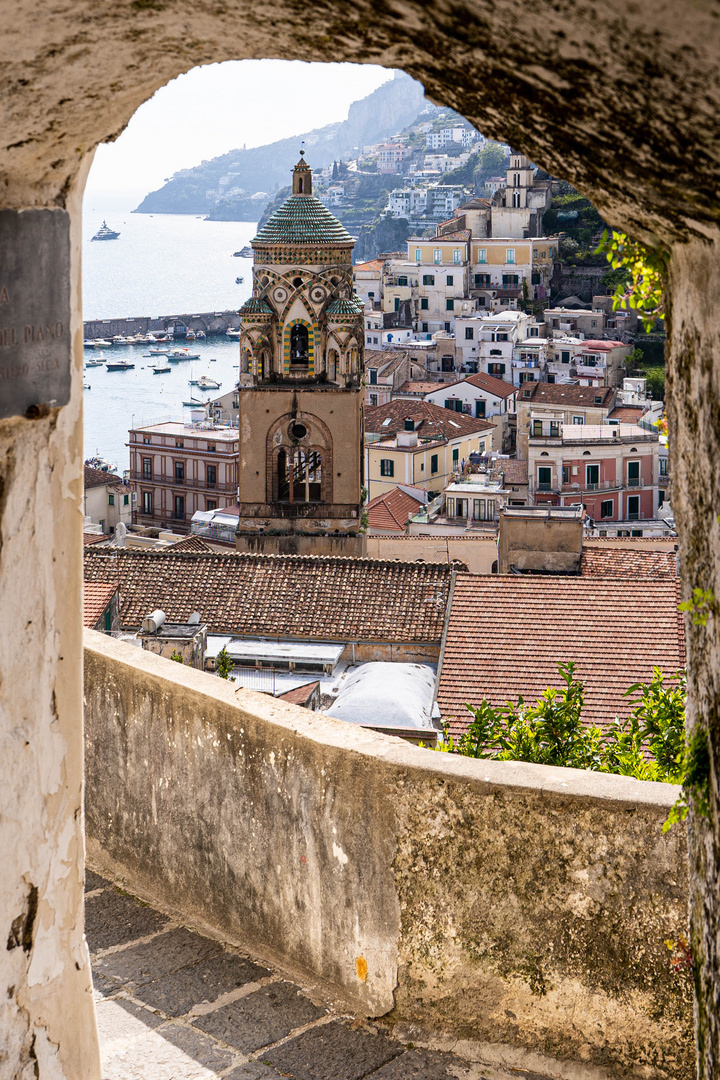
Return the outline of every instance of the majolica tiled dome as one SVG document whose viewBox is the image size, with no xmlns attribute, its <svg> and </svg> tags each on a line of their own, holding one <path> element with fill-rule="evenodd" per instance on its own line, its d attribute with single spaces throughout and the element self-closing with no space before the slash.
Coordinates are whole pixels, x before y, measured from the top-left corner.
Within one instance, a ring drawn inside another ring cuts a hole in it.
<svg viewBox="0 0 720 1080">
<path fill-rule="evenodd" d="M 273 310 L 264 299 L 255 297 L 250 297 L 244 303 L 240 309 L 239 314 L 243 316 L 254 315 L 274 315 Z"/>
<path fill-rule="evenodd" d="M 363 315 L 364 310 L 364 305 L 359 296 L 355 295 L 350 299 L 337 299 L 332 301 L 328 306 L 326 310 L 326 315 L 338 317 Z"/>
<path fill-rule="evenodd" d="M 318 244 L 352 245 L 354 240 L 334 215 L 314 195 L 300 194 L 293 194 L 274 213 L 255 237 L 252 243 L 277 245 Z"/>
</svg>

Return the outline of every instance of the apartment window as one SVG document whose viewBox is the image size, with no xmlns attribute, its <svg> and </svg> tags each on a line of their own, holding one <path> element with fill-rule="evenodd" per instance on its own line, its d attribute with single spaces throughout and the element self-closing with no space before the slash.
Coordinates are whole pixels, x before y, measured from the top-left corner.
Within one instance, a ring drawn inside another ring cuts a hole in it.
<svg viewBox="0 0 720 1080">
<path fill-rule="evenodd" d="M 627 501 L 627 514 L 628 520 L 638 520 L 640 516 L 640 497 L 636 495 L 628 496 Z"/>
<path fill-rule="evenodd" d="M 580 415 L 572 415 L 572 425 L 584 425 L 584 417 Z"/>
<path fill-rule="evenodd" d="M 506 263 L 511 264 L 515 264 L 515 249 L 506 249 Z"/>
<path fill-rule="evenodd" d="M 497 332 L 494 339 L 498 342 L 503 342 L 508 340 L 508 334 L 505 332 Z"/>
<path fill-rule="evenodd" d="M 217 509 L 217 500 L 212 500 L 206 499 L 206 511 L 209 511 Z"/>
<path fill-rule="evenodd" d="M 605 500 L 601 502 L 600 513 L 600 518 L 610 518 L 614 516 L 614 505 L 613 500 Z"/>
<path fill-rule="evenodd" d="M 216 444 L 208 442 L 207 447 L 207 451 L 210 452 L 215 452 L 216 450 Z"/>
<path fill-rule="evenodd" d="M 206 483 L 208 488 L 213 488 L 216 486 L 217 478 L 217 467 L 214 465 L 206 465 Z"/>
<path fill-rule="evenodd" d="M 143 438 L 143 443 L 146 444 L 151 444 L 152 440 L 151 437 L 145 436 Z"/>
<path fill-rule="evenodd" d="M 474 327 L 465 327 L 465 340 L 474 340 Z"/>
<path fill-rule="evenodd" d="M 152 479 L 152 458 L 142 458 L 142 473 L 144 479 Z"/>
<path fill-rule="evenodd" d="M 588 464 L 586 467 L 586 485 L 587 489 L 596 490 L 599 485 L 599 464 Z"/>
<path fill-rule="evenodd" d="M 176 439 L 175 444 L 176 448 L 184 448 L 184 441 L 181 439 Z"/>
<path fill-rule="evenodd" d="M 415 261 L 417 262 L 421 262 L 422 258 L 421 249 L 417 248 L 415 250 Z"/>
<path fill-rule="evenodd" d="M 174 462 L 174 473 L 176 481 L 183 481 L 185 477 L 185 473 L 184 462 Z"/>
<path fill-rule="evenodd" d="M 125 494 L 123 497 L 123 505 L 128 507 L 129 503 L 129 495 Z"/>
<path fill-rule="evenodd" d="M 400 301 L 398 297 L 394 297 L 394 309 L 396 312 L 399 311 L 399 305 Z"/>
<path fill-rule="evenodd" d="M 570 361 L 570 351 L 561 351 L 561 362 L 567 365 Z"/>
<path fill-rule="evenodd" d="M 455 310 L 454 309 L 454 300 L 453 298 L 449 298 L 447 299 L 446 300 L 446 310 L 451 311 Z"/>
<path fill-rule="evenodd" d="M 572 471 L 571 466 L 562 465 L 562 485 L 568 485 L 571 483 L 571 479 Z"/>
<path fill-rule="evenodd" d="M 477 399 L 475 402 L 475 414 L 476 418 L 484 418 L 486 415 L 486 401 L 483 399 Z"/>
<path fill-rule="evenodd" d="M 153 515 L 153 497 L 152 492 L 144 491 L 142 494 L 142 511 L 144 515 Z"/>
<path fill-rule="evenodd" d="M 628 486 L 634 487 L 640 486 L 641 481 L 640 474 L 640 463 L 639 459 L 634 461 L 629 461 L 627 467 L 627 478 Z"/>
<path fill-rule="evenodd" d="M 454 505 L 454 512 L 451 516 L 462 518 L 467 518 L 468 514 L 468 498 L 455 498 L 454 500 L 450 500 Z"/>
<path fill-rule="evenodd" d="M 183 496 L 176 495 L 174 498 L 174 518 L 177 520 L 184 520 L 185 515 L 184 498 Z"/>
<path fill-rule="evenodd" d="M 437 454 L 433 454 L 430 461 L 431 473 L 433 475 L 437 473 L 439 469 L 438 456 Z"/>
<path fill-rule="evenodd" d="M 668 470 L 668 458 L 659 458 L 659 475 L 663 477 L 667 477 L 669 475 Z"/>
<path fill-rule="evenodd" d="M 447 275 L 446 279 L 446 283 L 449 287 L 454 285 L 454 276 L 452 275 Z"/>
<path fill-rule="evenodd" d="M 433 256 L 434 264 L 438 264 L 442 262 L 442 253 L 441 249 L 434 249 Z"/>
<path fill-rule="evenodd" d="M 477 263 L 487 263 L 487 249 L 480 248 L 477 252 Z"/>
<path fill-rule="evenodd" d="M 428 298 L 421 298 L 420 305 L 421 310 L 429 310 L 429 302 Z M 427 329 L 427 327 L 424 328 Z"/>
<path fill-rule="evenodd" d="M 398 285 L 404 287 L 408 286 L 408 281 L 407 276 L 401 275 L 403 276 L 399 276 L 398 281 Z"/>
<path fill-rule="evenodd" d="M 370 399 L 370 405 L 373 406 L 377 406 L 378 402 L 378 395 L 376 394 L 371 394 L 369 395 Z"/>
<path fill-rule="evenodd" d="M 462 260 L 462 253 L 460 249 L 454 249 L 453 254 L 453 259 L 454 263 L 459 264 Z"/>
<path fill-rule="evenodd" d="M 547 380 L 548 384 L 554 384 L 555 382 L 555 374 L 551 373 L 547 375 Z"/>
<path fill-rule="evenodd" d="M 452 460 L 453 468 L 457 468 L 459 461 L 459 448 L 455 447 L 452 452 Z"/>
<path fill-rule="evenodd" d="M 543 426 L 541 420 L 533 420 L 533 430 L 532 432 L 533 436 L 542 436 L 543 432 Z"/>
<path fill-rule="evenodd" d="M 529 336 L 532 337 L 538 337 L 539 335 L 539 328 L 537 327 L 530 327 L 529 332 Z"/>
<path fill-rule="evenodd" d="M 431 274 L 423 275 L 422 281 L 423 285 L 428 286 L 434 286 L 435 282 L 435 276 Z"/>
<path fill-rule="evenodd" d="M 505 374 L 506 366 L 504 363 L 488 363 L 488 374 L 494 375 L 501 376 Z"/>
<path fill-rule="evenodd" d="M 377 384 L 377 370 L 374 369 L 370 369 L 369 376 L 369 381 L 371 385 Z"/>
<path fill-rule="evenodd" d="M 380 459 L 380 472 L 381 476 L 392 477 L 394 476 L 394 461 L 391 459 Z"/>
<path fill-rule="evenodd" d="M 368 293 L 368 297 L 370 298 L 374 298 L 375 294 L 374 291 L 369 291 Z"/>
<path fill-rule="evenodd" d="M 555 421 L 550 421 L 550 435 L 553 437 L 558 437 L 560 434 L 560 426 L 559 422 Z"/>
<path fill-rule="evenodd" d="M 428 333 L 429 325 L 427 322 L 423 322 L 422 325 L 422 332 Z"/>
<path fill-rule="evenodd" d="M 371 335 L 367 335 L 367 342 L 368 344 L 372 344 L 372 339 Z"/>
<path fill-rule="evenodd" d="M 543 491 L 547 491 L 551 490 L 552 482 L 552 471 L 551 467 L 542 466 L 544 467 L 538 467 L 538 490 Z"/>
<path fill-rule="evenodd" d="M 503 286 L 517 286 L 519 281 L 519 275 L 515 274 L 502 274 L 502 282 Z"/>
<path fill-rule="evenodd" d="M 541 274 L 537 271 L 532 271 L 531 276 L 531 285 L 537 285 L 541 284 Z"/>
</svg>

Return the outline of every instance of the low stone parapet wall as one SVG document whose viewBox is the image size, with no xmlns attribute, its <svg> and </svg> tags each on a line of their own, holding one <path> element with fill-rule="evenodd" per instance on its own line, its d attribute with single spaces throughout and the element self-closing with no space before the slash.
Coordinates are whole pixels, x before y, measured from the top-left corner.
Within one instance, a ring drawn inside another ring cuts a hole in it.
<svg viewBox="0 0 720 1080">
<path fill-rule="evenodd" d="M 661 832 L 676 788 L 586 772 L 439 754 L 273 700 L 87 630 L 85 663 L 87 844 L 90 863 L 156 905 L 278 964 L 361 1015 L 385 1016 L 404 1030 L 434 1032 L 476 1047 L 486 1060 L 571 1077 L 693 1077 L 691 978 L 674 972 L 666 942 L 687 933 L 687 878 L 684 828 Z"/>
</svg>

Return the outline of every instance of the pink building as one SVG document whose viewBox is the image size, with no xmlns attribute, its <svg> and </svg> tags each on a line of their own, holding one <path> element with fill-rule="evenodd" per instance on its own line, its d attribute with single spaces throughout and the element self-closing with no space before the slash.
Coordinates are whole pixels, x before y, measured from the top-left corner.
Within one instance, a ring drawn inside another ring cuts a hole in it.
<svg viewBox="0 0 720 1080">
<path fill-rule="evenodd" d="M 565 425 L 552 418 L 534 414 L 528 445 L 528 468 L 531 499 L 534 505 L 570 506 L 581 502 L 595 522 L 651 520 L 658 515 L 659 436 L 633 424 L 601 425 Z"/>
<path fill-rule="evenodd" d="M 155 526 L 177 532 L 188 532 L 193 514 L 197 511 L 208 511 L 236 505 L 238 493 L 238 428 L 229 424 L 214 424 L 208 421 L 198 423 L 166 422 L 134 429 L 129 432 L 130 464 L 129 478 L 137 494 L 136 524 Z"/>
</svg>

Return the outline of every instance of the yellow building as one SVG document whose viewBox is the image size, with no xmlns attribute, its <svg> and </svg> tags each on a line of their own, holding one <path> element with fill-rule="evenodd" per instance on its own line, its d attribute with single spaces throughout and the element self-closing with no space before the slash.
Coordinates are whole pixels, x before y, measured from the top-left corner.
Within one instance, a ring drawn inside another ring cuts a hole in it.
<svg viewBox="0 0 720 1080">
<path fill-rule="evenodd" d="M 401 484 L 416 487 L 439 494 L 472 453 L 484 453 L 491 449 L 494 424 L 439 407 L 425 401 L 413 399 L 397 399 L 367 412 L 365 430 L 365 471 L 369 501 Z"/>
</svg>

